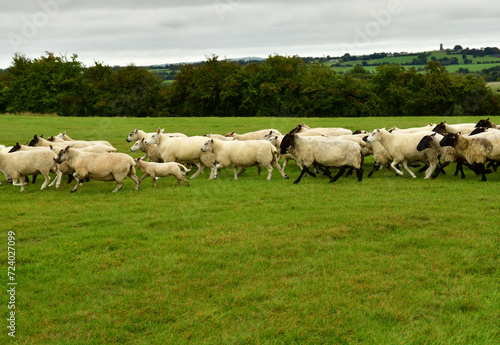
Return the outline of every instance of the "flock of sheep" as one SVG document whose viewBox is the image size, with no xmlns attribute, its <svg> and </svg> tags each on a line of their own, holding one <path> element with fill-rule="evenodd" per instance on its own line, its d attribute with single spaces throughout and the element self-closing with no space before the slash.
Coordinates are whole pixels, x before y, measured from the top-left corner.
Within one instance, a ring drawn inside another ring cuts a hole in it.
<svg viewBox="0 0 500 345">
<path fill-rule="evenodd" d="M 29 145 L 0 146 L 0 170 L 8 181 L 24 190 L 27 176 L 42 174 L 45 179 L 41 189 L 55 185 L 59 188 L 63 173 L 77 181 L 72 193 L 87 179 L 103 181 L 115 181 L 117 185 L 113 192 L 120 190 L 127 175 L 136 183 L 136 190 L 144 178 L 151 177 L 155 188 L 157 178 L 173 175 L 177 180 L 177 186 L 182 182 L 189 186 L 185 176 L 191 169 L 185 166 L 198 168 L 191 178 L 195 178 L 207 167 L 211 170 L 209 179 L 216 179 L 220 168 L 233 167 L 235 180 L 243 173 L 246 168 L 256 166 L 260 171 L 262 166 L 268 170 L 267 180 L 271 179 L 274 167 L 278 170 L 284 179 L 289 179 L 284 171 L 289 160 L 294 160 L 301 169 L 300 176 L 293 182 L 297 184 L 306 173 L 315 176 L 318 171 L 328 176 L 333 183 L 348 170 L 347 175 L 355 171 L 358 181 L 362 181 L 364 156 L 373 155 L 375 163 L 368 177 L 382 166 L 391 167 L 398 175 L 404 175 L 400 165 L 415 179 L 416 175 L 407 166 L 411 163 L 425 163 L 425 179 L 436 177 L 444 167 L 455 162 L 464 179 L 463 165 L 469 167 L 485 181 L 490 169 L 484 166 L 489 160 L 496 171 L 496 164 L 500 159 L 500 130 L 488 119 L 478 122 L 449 125 L 444 122 L 421 127 L 402 129 L 376 129 L 369 133 L 362 131 L 355 132 L 342 128 L 310 128 L 302 122 L 284 136 L 277 129 L 265 129 L 243 134 L 229 133 L 224 136 L 215 134 L 189 137 L 181 133 L 164 133 L 162 129 L 150 134 L 138 129 L 131 132 L 126 140 L 134 143 L 130 151 L 143 151 L 145 156 L 134 159 L 126 153 L 119 153 L 108 141 L 95 141 L 73 140 L 64 133 L 45 139 L 35 135 Z M 136 174 L 136 167 L 144 173 L 140 180 Z M 338 173 L 332 177 L 330 168 L 339 169 Z M 49 186 L 51 172 L 57 175 Z M 283 157 L 283 167 L 278 163 Z"/>
</svg>

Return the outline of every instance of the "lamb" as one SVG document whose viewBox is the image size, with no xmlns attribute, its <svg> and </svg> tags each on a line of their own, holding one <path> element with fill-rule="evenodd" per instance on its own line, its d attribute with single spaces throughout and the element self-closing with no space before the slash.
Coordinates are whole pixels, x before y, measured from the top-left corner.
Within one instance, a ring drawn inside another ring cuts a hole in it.
<svg viewBox="0 0 500 345">
<path fill-rule="evenodd" d="M 226 137 L 232 137 L 236 139 L 241 141 L 252 140 L 259 140 L 266 134 L 270 132 L 277 135 L 281 135 L 281 134 L 278 130 L 274 129 L 265 129 L 256 131 L 252 132 L 248 132 L 243 134 L 238 134 L 234 132 L 235 131 L 226 134 Z"/>
<path fill-rule="evenodd" d="M 139 189 L 139 180 L 135 173 L 135 168 L 136 164 L 133 158 L 128 155 L 121 153 L 104 154 L 100 153 L 82 152 L 69 146 L 60 151 L 55 160 L 59 165 L 65 161 L 67 161 L 70 167 L 76 171 L 73 175 L 78 182 L 70 192 L 75 192 L 83 179 L 87 177 L 100 181 L 117 181 L 117 187 L 113 192 L 119 191 L 123 186 L 123 180 L 128 176 L 135 181 L 136 185 L 135 189 Z"/>
<path fill-rule="evenodd" d="M 26 176 L 40 173 L 46 178 L 40 189 L 44 190 L 47 186 L 50 180 L 49 174 L 51 171 L 56 173 L 56 177 L 49 187 L 52 187 L 55 182 L 56 184 L 56 188 L 60 188 L 60 182 L 62 174 L 59 170 L 57 165 L 54 161 L 57 156 L 55 153 L 50 150 L 37 150 L 33 151 L 28 151 L 8 153 L 0 152 L 0 169 L 13 179 L 13 185 L 21 187 L 20 192 L 24 191 L 25 179 Z M 15 182 L 19 179 L 19 183 Z"/>
<path fill-rule="evenodd" d="M 131 132 L 125 141 L 130 142 L 145 139 L 146 139 L 155 134 L 159 131 L 170 137 L 187 137 L 185 134 L 181 133 L 164 133 L 164 129 L 158 128 L 156 132 L 153 132 L 147 133 L 139 129 L 136 129 Z"/>
<path fill-rule="evenodd" d="M 188 138 L 178 137 L 174 137 L 172 138 L 165 134 L 161 134 L 159 130 L 155 134 L 145 140 L 146 145 L 157 144 L 161 157 L 164 162 L 175 162 L 183 164 L 194 164 L 198 166 L 198 170 L 193 175 L 191 179 L 195 178 L 203 171 L 205 166 L 212 166 L 214 162 L 214 158 L 213 154 L 207 153 L 203 153 L 200 149 L 208 139 L 202 136 L 186 137 Z M 210 178 L 214 177 L 212 168 L 212 172 Z"/>
<path fill-rule="evenodd" d="M 458 152 L 464 156 L 468 163 L 478 168 L 478 172 L 482 175 L 482 181 L 486 181 L 486 170 L 484 166 L 485 161 L 489 159 L 496 161 L 500 160 L 500 137 L 496 136 L 484 136 L 482 135 L 466 136 L 456 133 L 447 133 L 440 142 L 440 146 L 453 146 Z"/>
<path fill-rule="evenodd" d="M 302 177 L 307 173 L 313 176 L 317 176 L 308 169 L 312 164 L 319 164 L 328 167 L 340 168 L 340 172 L 329 181 L 334 182 L 344 173 L 346 168 L 349 167 L 356 169 L 358 181 L 362 182 L 363 171 L 362 167 L 364 158 L 359 145 L 355 142 L 344 140 L 328 140 L 308 139 L 296 134 L 295 129 L 283 137 L 280 147 L 280 154 L 291 153 L 295 157 L 298 164 L 302 166 L 301 174 L 294 182 L 294 184 L 299 183 Z"/>
<path fill-rule="evenodd" d="M 368 143 L 371 143 L 377 141 L 381 143 L 393 159 L 391 166 L 399 175 L 404 176 L 404 174 L 397 166 L 397 164 L 402 163 L 403 167 L 407 170 L 412 177 L 416 179 L 416 175 L 408 168 L 408 162 L 419 161 L 424 161 L 429 163 L 429 168 L 426 170 L 425 179 L 429 179 L 436 168 L 438 164 L 438 155 L 433 151 L 425 150 L 420 152 L 416 148 L 421 139 L 426 135 L 432 134 L 432 132 L 423 132 L 400 134 L 393 134 L 384 129 L 375 129 L 366 139 Z"/>
<path fill-rule="evenodd" d="M 157 177 L 167 177 L 173 175 L 177 180 L 177 186 L 180 186 L 180 182 L 183 181 L 189 187 L 189 183 L 183 175 L 190 170 L 183 165 L 179 163 L 173 162 L 160 163 L 154 162 L 145 162 L 140 157 L 135 159 L 138 168 L 142 170 L 144 174 L 139 181 L 139 184 L 147 177 L 151 176 L 153 180 L 153 186 L 156 187 L 156 181 Z M 184 173 L 180 170 L 183 169 Z"/>
<path fill-rule="evenodd" d="M 145 153 L 145 157 L 142 157 L 143 160 L 147 158 L 149 159 L 149 162 L 158 162 L 160 163 L 164 161 L 161 157 L 158 145 L 154 144 L 150 145 L 147 145 L 144 138 L 140 139 L 142 140 L 137 140 L 131 148 L 131 152 L 135 152 L 139 150 L 140 150 Z"/>
<path fill-rule="evenodd" d="M 202 152 L 210 152 L 214 154 L 215 162 L 222 167 L 233 166 L 235 180 L 238 180 L 237 166 L 242 168 L 254 166 L 258 164 L 262 166 L 268 170 L 267 180 L 271 180 L 272 177 L 273 167 L 277 168 L 283 177 L 288 180 L 288 176 L 282 170 L 277 161 L 277 150 L 270 142 L 262 140 L 230 141 L 224 141 L 216 139 L 210 139 L 204 143 L 201 149 Z M 214 163 L 212 170 L 215 179 L 217 176 L 217 170 Z"/>
<path fill-rule="evenodd" d="M 456 133 L 460 132 L 463 134 L 468 134 L 472 132 L 476 126 L 476 124 L 472 123 L 466 123 L 449 125 L 444 121 L 437 125 L 431 130 L 442 135 L 444 135 L 448 133 Z"/>
</svg>

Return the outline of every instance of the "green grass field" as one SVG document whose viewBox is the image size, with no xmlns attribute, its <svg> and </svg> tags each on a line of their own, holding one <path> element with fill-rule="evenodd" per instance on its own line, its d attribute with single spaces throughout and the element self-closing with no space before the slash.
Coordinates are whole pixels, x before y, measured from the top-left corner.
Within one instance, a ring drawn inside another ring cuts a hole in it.
<svg viewBox="0 0 500 345">
<path fill-rule="evenodd" d="M 297 185 L 291 184 L 300 172 L 293 162 L 286 170 L 291 179 L 286 181 L 275 171 L 271 182 L 251 168 L 236 182 L 230 168 L 220 172 L 218 180 L 208 181 L 208 170 L 188 186 L 176 187 L 174 178 L 161 179 L 156 190 L 147 178 L 136 192 L 129 178 L 120 192 L 113 194 L 115 183 L 90 181 L 71 194 L 64 177 L 61 189 L 39 190 L 43 178 L 20 193 L 19 188 L 5 183 L 0 187 L 2 211 L 0 255 L 0 269 L 3 273 L 0 307 L 3 322 L 0 343 L 41 344 L 497 344 L 499 340 L 499 200 L 500 172 L 489 174 L 487 183 L 467 170 L 465 181 L 453 175 L 454 167 L 449 167 L 446 175 L 434 180 L 397 176 L 385 168 L 366 178 L 374 159 L 365 159 L 365 177 L 360 184 L 353 176 L 329 184 L 326 177 L 306 177 Z M 150 131 L 160 126 L 169 131 L 191 135 L 248 131 L 273 127 L 285 133 L 304 120 L 309 126 L 334 126 L 369 130 L 379 127 L 408 127 L 446 120 L 450 123 L 479 121 L 478 117 L 354 118 L 307 119 L 288 118 L 73 118 L 0 115 L 1 145 L 29 141 L 34 134 L 54 135 L 64 130 L 75 139 L 106 139 L 124 153 L 133 145 L 124 140 L 135 127 Z M 15 232 L 16 342 L 8 335 L 8 299 L 8 231 Z M 490 118 L 500 124 L 500 116 Z"/>
</svg>

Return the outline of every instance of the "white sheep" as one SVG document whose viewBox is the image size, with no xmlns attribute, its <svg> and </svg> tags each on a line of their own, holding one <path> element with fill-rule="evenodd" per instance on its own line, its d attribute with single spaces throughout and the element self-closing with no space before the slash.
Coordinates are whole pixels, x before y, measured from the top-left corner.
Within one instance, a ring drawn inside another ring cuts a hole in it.
<svg viewBox="0 0 500 345">
<path fill-rule="evenodd" d="M 94 140 L 90 141 L 86 140 L 75 140 L 66 135 L 66 134 L 65 130 L 63 133 L 60 133 L 56 136 L 49 137 L 47 140 L 53 142 L 61 142 L 66 143 L 70 142 L 75 144 L 79 142 L 88 145 L 89 145 L 99 144 L 113 147 L 112 146 L 108 141 L 102 140 Z"/>
<path fill-rule="evenodd" d="M 135 152 L 139 150 L 145 153 L 145 156 L 142 157 L 143 160 L 147 158 L 149 159 L 149 162 L 159 162 L 159 163 L 163 162 L 163 161 L 157 144 L 147 145 L 145 142 L 145 138 L 136 141 L 134 144 L 131 148 L 131 152 Z"/>
<path fill-rule="evenodd" d="M 41 191 L 45 189 L 49 183 L 50 179 L 49 173 L 52 171 L 56 173 L 56 177 L 49 187 L 52 187 L 56 182 L 56 188 L 59 188 L 62 174 L 61 174 L 55 161 L 56 154 L 50 150 L 37 150 L 33 151 L 28 151 L 8 153 L 0 152 L 0 169 L 6 173 L 13 181 L 13 185 L 17 186 L 21 186 L 21 192 L 24 191 L 25 177 L 29 175 L 41 174 L 44 176 L 45 180 L 41 187 Z M 19 180 L 19 183 L 15 182 Z"/>
<path fill-rule="evenodd" d="M 96 147 L 102 147 L 102 145 L 107 146 L 103 151 L 110 152 L 108 151 L 114 152 L 117 150 L 112 145 L 105 141 L 69 141 L 61 142 L 51 141 L 47 140 L 42 137 L 38 137 L 35 135 L 33 139 L 30 141 L 29 146 L 44 146 L 48 147 L 52 146 L 57 149 L 64 149 L 67 145 L 71 145 L 73 148 L 77 148 L 79 149 L 91 146 Z M 100 153 L 103 149 L 98 149 Z"/>
<path fill-rule="evenodd" d="M 204 137 L 216 139 L 227 141 L 232 141 L 237 140 L 237 139 L 231 136 L 229 137 L 218 134 L 205 134 Z"/>
<path fill-rule="evenodd" d="M 187 137 L 185 134 L 181 133 L 164 133 L 164 129 L 158 128 L 156 132 L 151 132 L 147 133 L 142 130 L 138 129 L 133 130 L 128 136 L 126 140 L 128 142 L 130 142 L 149 138 L 152 135 L 156 134 L 158 131 L 170 137 Z"/>
<path fill-rule="evenodd" d="M 238 134 L 234 132 L 235 131 L 226 134 L 226 137 L 232 137 L 236 139 L 241 141 L 252 140 L 259 140 L 266 134 L 270 132 L 277 135 L 281 135 L 281 134 L 278 130 L 274 129 L 262 129 L 264 130 L 252 131 L 254 132 L 249 132 L 242 134 Z"/>
<path fill-rule="evenodd" d="M 305 124 L 306 123 L 302 123 L 295 128 L 297 129 L 299 133 L 302 132 L 307 132 L 312 130 L 316 132 L 322 133 L 324 135 L 328 136 L 349 135 L 353 134 L 351 130 L 343 128 L 337 127 L 318 127 L 312 128 Z"/>
<path fill-rule="evenodd" d="M 156 187 L 156 182 L 157 178 L 162 177 L 167 177 L 173 175 L 177 180 L 177 186 L 179 186 L 182 180 L 188 187 L 189 183 L 183 175 L 190 170 L 183 165 L 179 163 L 173 162 L 160 163 L 154 162 L 145 162 L 140 157 L 135 159 L 138 168 L 142 170 L 144 174 L 139 181 L 139 184 L 147 177 L 151 176 L 153 180 L 153 186 Z M 180 170 L 183 169 L 184 173 Z"/>
<path fill-rule="evenodd" d="M 482 181 L 486 181 L 486 171 L 484 167 L 485 160 L 491 160 L 496 161 L 500 160 L 500 136 L 490 136 L 480 135 L 466 136 L 456 133 L 447 133 L 440 142 L 440 146 L 453 146 L 458 152 L 464 156 L 468 163 L 478 168 L 478 172 L 482 174 Z"/>
<path fill-rule="evenodd" d="M 202 136 L 184 137 L 171 137 L 158 131 L 144 141 L 148 145 L 157 144 L 161 157 L 164 162 L 175 162 L 183 164 L 194 164 L 198 166 L 198 170 L 193 175 L 191 179 L 195 178 L 203 171 L 205 166 L 213 167 L 214 159 L 213 154 L 207 153 L 203 153 L 200 149 L 208 139 Z M 213 170 L 212 168 L 210 178 L 213 178 Z"/>
<path fill-rule="evenodd" d="M 406 128 L 402 129 L 397 127 L 393 127 L 388 130 L 389 132 L 394 133 L 400 134 L 403 133 L 412 133 L 424 131 L 432 131 L 436 126 L 437 125 L 433 123 L 429 123 L 428 125 L 420 127 L 414 127 Z"/>
<path fill-rule="evenodd" d="M 299 183 L 301 179 L 306 173 L 316 177 L 316 175 L 307 169 L 314 164 L 318 164 L 328 168 L 340 168 L 339 173 L 329 180 L 334 183 L 344 173 L 346 168 L 351 167 L 356 170 L 358 181 L 362 181 L 363 171 L 362 167 L 364 158 L 359 145 L 355 142 L 344 140 L 336 140 L 308 139 L 296 134 L 294 129 L 283 138 L 280 147 L 280 154 L 292 153 L 298 164 L 303 167 L 300 174 L 293 184 Z"/>
<path fill-rule="evenodd" d="M 436 168 L 438 164 L 438 155 L 433 151 L 426 150 L 422 151 L 418 151 L 417 148 L 419 141 L 426 135 L 434 133 L 429 131 L 423 132 L 396 134 L 391 133 L 384 129 L 376 129 L 367 137 L 366 142 L 371 143 L 377 141 L 381 143 L 393 159 L 391 166 L 397 174 L 404 176 L 404 174 L 397 166 L 400 162 L 413 178 L 417 177 L 408 167 L 408 162 L 423 161 L 429 163 L 429 168 L 426 170 L 425 179 L 429 179 Z"/>
<path fill-rule="evenodd" d="M 60 164 L 66 160 L 70 167 L 76 171 L 73 175 L 78 182 L 70 192 L 75 192 L 83 179 L 87 177 L 100 181 L 117 181 L 117 187 L 113 192 L 119 191 L 123 186 L 123 180 L 128 176 L 136 182 L 136 191 L 139 187 L 139 180 L 135 173 L 135 162 L 133 158 L 128 155 L 121 153 L 115 153 L 107 154 L 86 152 L 82 152 L 69 146 L 60 151 L 55 161 Z"/>
<path fill-rule="evenodd" d="M 224 167 L 233 166 L 235 181 L 238 177 L 237 168 L 240 167 L 244 168 L 254 166 L 258 164 L 262 166 L 268 170 L 267 181 L 272 178 L 273 167 L 277 168 L 283 177 L 288 180 L 288 176 L 283 171 L 279 165 L 277 159 L 277 149 L 268 141 L 261 140 L 229 141 L 224 141 L 216 139 L 210 139 L 204 143 L 201 149 L 202 152 L 209 152 L 214 154 L 215 161 L 219 166 Z M 215 179 L 217 176 L 217 170 L 214 163 L 212 170 Z"/>
</svg>

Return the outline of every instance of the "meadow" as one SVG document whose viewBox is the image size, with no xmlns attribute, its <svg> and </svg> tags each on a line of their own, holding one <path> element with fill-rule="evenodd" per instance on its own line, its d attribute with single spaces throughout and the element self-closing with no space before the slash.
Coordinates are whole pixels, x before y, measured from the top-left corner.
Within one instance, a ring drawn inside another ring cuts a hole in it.
<svg viewBox="0 0 500 345">
<path fill-rule="evenodd" d="M 3 287 L 0 295 L 1 343 L 40 344 L 499 344 L 499 200 L 500 172 L 489 174 L 487 183 L 466 169 L 466 180 L 453 175 L 454 166 L 434 180 L 423 180 L 423 173 L 417 173 L 418 179 L 397 176 L 385 168 L 366 178 L 374 159 L 365 159 L 365 176 L 360 184 L 353 175 L 330 184 L 325 176 L 306 177 L 297 185 L 291 184 L 300 172 L 293 162 L 287 167 L 288 181 L 275 170 L 271 182 L 251 168 L 235 182 L 230 168 L 221 171 L 217 180 L 208 180 L 208 170 L 191 182 L 191 187 L 177 186 L 174 177 L 158 180 L 156 190 L 147 178 L 135 192 L 133 180 L 127 179 L 121 192 L 111 193 L 116 184 L 90 181 L 71 194 L 65 176 L 60 189 L 39 190 L 43 178 L 23 191 L 2 181 L 0 191 L 2 211 L 0 245 L 0 267 Z M 312 126 L 330 126 L 369 130 L 381 127 L 412 127 L 445 120 L 449 123 L 477 122 L 480 117 L 342 118 L 82 118 L 0 115 L 0 144 L 9 145 L 30 140 L 34 134 L 48 136 L 64 131 L 75 139 L 108 140 L 121 152 L 130 153 L 131 144 L 124 140 L 135 127 L 151 132 L 159 126 L 168 131 L 195 135 L 274 128 L 284 133 L 303 121 Z M 8 335 L 9 310 L 7 245 L 9 232 L 15 233 L 16 323 L 15 340 Z M 490 118 L 500 124 L 500 116 Z"/>
</svg>

